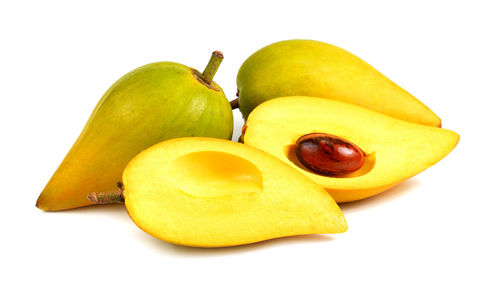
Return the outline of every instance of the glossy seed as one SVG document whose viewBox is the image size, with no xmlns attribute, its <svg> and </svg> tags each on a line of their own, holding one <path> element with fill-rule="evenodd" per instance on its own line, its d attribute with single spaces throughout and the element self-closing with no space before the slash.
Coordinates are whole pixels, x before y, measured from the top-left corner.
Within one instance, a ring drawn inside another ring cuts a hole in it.
<svg viewBox="0 0 500 289">
<path fill-rule="evenodd" d="M 329 176 L 336 176 L 350 173 L 356 171 L 364 165 L 365 154 L 358 146 L 347 140 L 336 136 L 323 133 L 310 133 L 302 136 L 296 141 L 295 152 L 298 159 L 306 168 L 317 174 Z"/>
</svg>

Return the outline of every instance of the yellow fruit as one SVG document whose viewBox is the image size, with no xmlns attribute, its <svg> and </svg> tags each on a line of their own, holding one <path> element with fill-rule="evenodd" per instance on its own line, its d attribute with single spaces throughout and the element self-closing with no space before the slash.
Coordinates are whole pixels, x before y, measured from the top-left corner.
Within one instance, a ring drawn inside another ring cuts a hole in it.
<svg viewBox="0 0 500 289">
<path fill-rule="evenodd" d="M 148 149 L 136 156 L 126 167 L 123 176 L 125 190 L 123 195 L 129 215 L 138 226 L 149 234 L 166 241 L 187 246 L 211 247 L 230 246 L 251 243 L 284 236 L 318 233 L 343 233 L 347 228 L 343 215 L 333 199 L 323 188 L 274 157 L 252 147 L 229 141 L 210 138 L 180 138 L 163 142 Z"/>
<path fill-rule="evenodd" d="M 459 135 L 452 131 L 403 121 L 380 113 L 347 103 L 320 98 L 297 96 L 277 98 L 266 102 L 257 107 L 248 117 L 243 138 L 244 143 L 262 150 L 277 157 L 317 183 L 323 186 L 334 198 L 337 202 L 347 202 L 367 198 L 390 188 L 417 174 L 436 163 L 453 150 L 459 140 Z M 310 133 L 324 133 L 345 139 L 359 147 L 365 154 L 364 164 L 359 170 L 343 176 L 325 176 L 314 173 L 303 166 L 297 159 L 295 152 L 295 143 L 300 137 Z"/>
<path fill-rule="evenodd" d="M 361 59 L 345 50 L 330 44 L 311 40 L 288 40 L 275 43 L 258 50 L 243 63 L 238 73 L 237 80 L 237 85 L 239 92 L 239 107 L 245 119 L 249 113 L 261 103 L 273 98 L 287 96 L 309 96 L 318 97 L 341 101 L 358 105 L 407 121 L 433 126 L 441 127 L 441 119 L 421 102 Z"/>
<path fill-rule="evenodd" d="M 221 88 L 211 79 L 222 58 L 221 52 L 215 52 L 203 75 L 194 69 L 177 63 L 167 62 L 152 63 L 133 70 L 118 80 L 104 95 L 94 110 L 81 134 L 40 195 L 36 204 L 38 208 L 48 211 L 61 210 L 90 205 L 87 195 L 93 192 L 104 192 L 114 190 L 121 177 L 127 163 L 142 150 L 163 140 L 179 137 L 194 136 L 202 136 L 222 138 L 231 138 L 233 125 L 231 108 Z M 211 76 L 204 79 L 205 74 Z"/>
</svg>

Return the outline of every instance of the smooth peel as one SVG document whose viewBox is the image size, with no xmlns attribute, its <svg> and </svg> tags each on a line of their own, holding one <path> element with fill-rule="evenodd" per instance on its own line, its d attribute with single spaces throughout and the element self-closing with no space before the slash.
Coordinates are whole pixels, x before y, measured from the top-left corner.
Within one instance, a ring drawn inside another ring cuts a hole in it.
<svg viewBox="0 0 500 289">
<path fill-rule="evenodd" d="M 286 40 L 269 45 L 259 50 L 246 59 L 240 68 L 237 77 L 238 98 L 232 104 L 233 108 L 238 106 L 245 120 L 253 109 L 263 102 L 274 98 L 288 96 L 309 96 L 335 100 L 358 105 L 407 121 L 433 126 L 441 127 L 441 121 L 437 115 L 416 98 L 361 59 L 345 50 L 330 44 L 311 40 Z"/>
<path fill-rule="evenodd" d="M 168 139 L 191 136 L 199 136 L 230 139 L 232 135 L 233 119 L 230 105 L 222 90 L 212 79 L 222 59 L 222 53 L 215 51 L 212 56 L 203 74 L 192 68 L 174 62 L 159 62 L 146 65 L 129 72 L 112 85 L 97 104 L 83 131 L 38 198 L 36 206 L 42 210 L 53 211 L 74 208 L 94 204 L 86 197 L 91 193 L 104 193 L 116 190 L 116 183 L 121 181 L 124 168 L 135 155 L 154 144 Z"/>
</svg>

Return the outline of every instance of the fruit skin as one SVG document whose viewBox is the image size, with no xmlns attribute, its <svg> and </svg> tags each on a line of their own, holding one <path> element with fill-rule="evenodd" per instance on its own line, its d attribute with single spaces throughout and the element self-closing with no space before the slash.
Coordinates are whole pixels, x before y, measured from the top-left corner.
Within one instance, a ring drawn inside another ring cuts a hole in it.
<svg viewBox="0 0 500 289">
<path fill-rule="evenodd" d="M 241 245 L 284 236 L 318 233 L 342 233 L 348 228 L 343 215 L 335 202 L 325 190 L 276 158 L 252 147 L 238 143 L 219 139 L 194 137 L 173 139 L 156 145 L 140 153 L 127 166 L 123 174 L 125 205 L 130 216 L 139 227 L 153 236 L 172 243 L 188 246 L 205 247 L 215 247 Z"/>
<path fill-rule="evenodd" d="M 277 157 L 325 188 L 338 203 L 359 200 L 375 195 L 388 189 L 419 173 L 436 163 L 452 151 L 459 141 L 459 135 L 454 131 L 407 122 L 351 104 L 320 98 L 296 96 L 277 98 L 262 104 L 251 113 L 246 122 L 247 127 L 243 137 L 244 143 L 253 146 Z M 340 177 L 329 177 L 316 174 L 303 167 L 294 158 L 293 148 L 297 138 L 312 132 L 326 133 L 341 137 L 359 146 L 365 154 L 365 164 L 356 172 Z"/>
<path fill-rule="evenodd" d="M 311 96 L 331 99 L 359 105 L 403 120 L 427 125 L 441 127 L 441 119 L 421 102 L 361 59 L 345 50 L 330 44 L 311 40 L 286 40 L 269 45 L 259 50 L 252 55 L 242 64 L 237 77 L 237 85 L 239 92 L 239 107 L 245 119 L 256 106 L 265 101 L 273 98 L 285 96 Z"/>
<path fill-rule="evenodd" d="M 211 89 L 197 80 L 200 73 L 186 66 L 171 62 L 159 62 L 146 65 L 129 72 L 112 85 L 98 103 L 79 137 L 44 189 L 37 201 L 37 208 L 48 211 L 61 210 L 90 205 L 87 195 L 92 192 L 104 192 L 116 189 L 117 182 L 121 181 L 121 175 L 126 164 L 140 151 L 163 140 L 187 136 L 206 136 L 229 139 L 232 135 L 233 121 L 231 108 L 221 88 L 213 81 Z"/>
</svg>

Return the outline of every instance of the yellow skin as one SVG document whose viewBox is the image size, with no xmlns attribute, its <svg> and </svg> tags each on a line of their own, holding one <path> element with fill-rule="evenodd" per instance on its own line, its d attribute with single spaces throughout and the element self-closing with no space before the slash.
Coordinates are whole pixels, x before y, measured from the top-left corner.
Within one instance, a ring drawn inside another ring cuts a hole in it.
<svg viewBox="0 0 500 289">
<path fill-rule="evenodd" d="M 436 163 L 452 151 L 459 141 L 459 135 L 449 130 L 407 122 L 354 105 L 326 99 L 296 96 L 277 98 L 261 104 L 250 115 L 246 123 L 247 127 L 243 139 L 244 143 L 262 150 L 277 157 L 326 189 L 338 203 L 363 199 L 384 191 L 417 174 Z M 308 170 L 297 161 L 294 151 L 294 144 L 300 136 L 314 132 L 325 133 L 346 139 L 360 147 L 366 154 L 364 166 L 357 171 L 342 177 L 334 177 L 322 176 Z"/>
<path fill-rule="evenodd" d="M 231 108 L 221 88 L 213 82 L 211 89 L 198 80 L 199 72 L 180 64 L 169 62 L 160 62 L 146 65 L 132 71 L 121 78 L 106 92 L 94 110 L 81 134 L 37 200 L 37 207 L 46 211 L 61 210 L 90 205 L 87 195 L 93 192 L 103 192 L 115 190 L 127 163 L 140 151 L 163 140 L 187 136 L 206 136 L 229 139 L 232 135 L 233 121 Z"/>
<path fill-rule="evenodd" d="M 252 147 L 229 141 L 217 139 L 196 137 L 169 140 L 156 145 L 140 153 L 127 166 L 123 174 L 125 190 L 123 194 L 128 214 L 138 226 L 149 234 L 166 241 L 186 246 L 209 247 L 231 246 L 245 244 L 286 236 L 319 233 L 340 233 L 348 229 L 342 213 L 336 203 L 324 189 L 276 158 Z"/>
<path fill-rule="evenodd" d="M 245 119 L 256 106 L 265 101 L 273 98 L 285 96 L 311 96 L 331 99 L 359 105 L 403 120 L 427 125 L 441 127 L 441 119 L 421 102 L 361 59 L 347 51 L 333 45 L 317 41 L 307 40 L 288 40 L 275 43 L 265 47 L 256 52 L 245 61 L 238 72 L 237 85 L 239 92 L 239 107 Z"/>
</svg>

